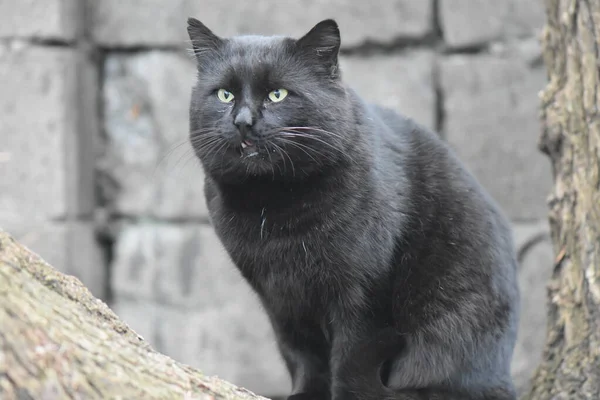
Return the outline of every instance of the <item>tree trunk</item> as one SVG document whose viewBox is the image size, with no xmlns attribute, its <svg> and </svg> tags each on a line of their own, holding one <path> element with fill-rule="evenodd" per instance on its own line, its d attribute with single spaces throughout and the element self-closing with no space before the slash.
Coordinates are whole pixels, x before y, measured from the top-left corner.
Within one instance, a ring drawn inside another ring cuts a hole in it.
<svg viewBox="0 0 600 400">
<path fill-rule="evenodd" d="M 532 381 L 532 388 L 524 399 L 600 399 L 600 113 L 599 49 L 600 45 L 600 0 L 546 0 L 547 23 L 543 35 L 544 58 L 548 71 L 549 83 L 542 95 L 542 134 L 539 147 L 550 157 L 554 175 L 554 189 L 549 201 L 552 238 L 557 255 L 553 276 L 548 289 L 549 320 L 546 347 L 543 359 Z"/>
<path fill-rule="evenodd" d="M 200 372 L 156 352 L 139 336 L 119 319 L 104 303 L 97 299 L 75 278 L 61 274 L 0 230 L 0 400 L 23 399 L 156 399 L 265 399 L 216 378 L 206 377 Z"/>
</svg>

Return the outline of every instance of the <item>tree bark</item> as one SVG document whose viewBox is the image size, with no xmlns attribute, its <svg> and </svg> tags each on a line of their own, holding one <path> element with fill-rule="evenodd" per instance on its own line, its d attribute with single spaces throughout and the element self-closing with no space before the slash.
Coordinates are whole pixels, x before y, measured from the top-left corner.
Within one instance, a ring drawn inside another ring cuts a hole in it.
<svg viewBox="0 0 600 400">
<path fill-rule="evenodd" d="M 125 324 L 102 302 L 94 297 L 77 279 L 60 273 L 0 230 L 0 400 L 23 399 L 190 399 L 202 400 L 217 399 L 265 399 L 219 379 L 207 377 L 200 372 L 156 352 L 139 336 Z"/>
<path fill-rule="evenodd" d="M 545 353 L 532 381 L 532 389 L 523 398 L 532 400 L 553 399 L 600 399 L 600 114 L 599 50 L 600 46 L 600 0 L 546 0 L 547 23 L 543 35 L 544 57 L 549 79 L 548 85 L 542 94 L 541 117 L 543 127 L 539 148 L 548 155 L 552 163 L 554 178 L 554 188 L 549 200 L 551 231 L 556 257 L 553 275 L 548 290 L 549 319 Z"/>
</svg>

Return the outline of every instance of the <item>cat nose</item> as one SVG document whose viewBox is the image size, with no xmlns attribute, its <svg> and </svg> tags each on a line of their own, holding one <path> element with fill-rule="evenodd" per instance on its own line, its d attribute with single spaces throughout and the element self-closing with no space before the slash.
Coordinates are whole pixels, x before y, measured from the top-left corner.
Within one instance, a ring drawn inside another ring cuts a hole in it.
<svg viewBox="0 0 600 400">
<path fill-rule="evenodd" d="M 242 133 L 244 132 L 253 125 L 253 117 L 251 112 L 248 107 L 243 107 L 238 113 L 234 119 L 234 123 L 237 127 Z"/>
</svg>

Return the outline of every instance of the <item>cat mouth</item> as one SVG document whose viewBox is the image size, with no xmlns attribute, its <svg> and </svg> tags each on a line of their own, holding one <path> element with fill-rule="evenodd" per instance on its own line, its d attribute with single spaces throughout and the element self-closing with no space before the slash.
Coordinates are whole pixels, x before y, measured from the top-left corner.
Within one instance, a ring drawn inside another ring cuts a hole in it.
<svg viewBox="0 0 600 400">
<path fill-rule="evenodd" d="M 244 139 L 241 143 L 241 155 L 247 157 L 253 157 L 259 154 L 256 146 L 255 143 L 248 139 Z"/>
</svg>

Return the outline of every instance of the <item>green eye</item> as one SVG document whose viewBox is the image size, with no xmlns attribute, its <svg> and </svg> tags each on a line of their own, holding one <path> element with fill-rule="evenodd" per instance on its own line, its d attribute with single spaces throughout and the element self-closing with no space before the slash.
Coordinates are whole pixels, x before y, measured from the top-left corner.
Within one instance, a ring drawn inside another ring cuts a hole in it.
<svg viewBox="0 0 600 400">
<path fill-rule="evenodd" d="M 286 98 L 288 93 L 289 92 L 285 89 L 278 89 L 271 91 L 268 95 L 269 99 L 273 102 L 279 102 Z"/>
<path fill-rule="evenodd" d="M 227 103 L 231 102 L 234 98 L 233 94 L 230 92 L 224 89 L 219 89 L 217 93 L 217 96 L 221 102 L 226 103 Z"/>
</svg>

